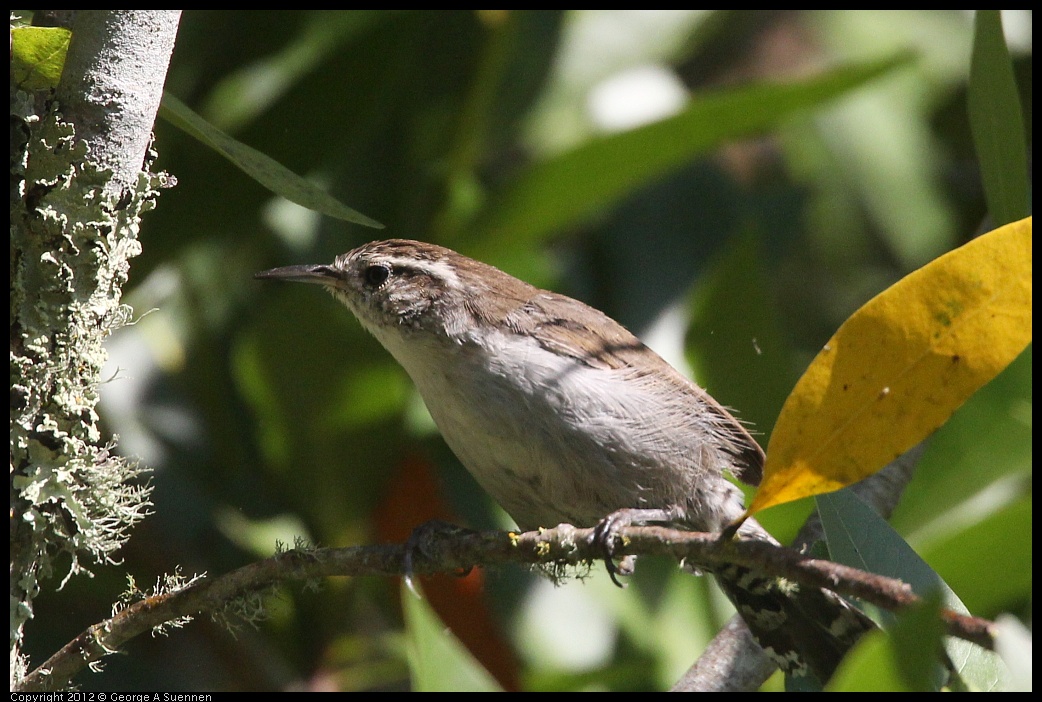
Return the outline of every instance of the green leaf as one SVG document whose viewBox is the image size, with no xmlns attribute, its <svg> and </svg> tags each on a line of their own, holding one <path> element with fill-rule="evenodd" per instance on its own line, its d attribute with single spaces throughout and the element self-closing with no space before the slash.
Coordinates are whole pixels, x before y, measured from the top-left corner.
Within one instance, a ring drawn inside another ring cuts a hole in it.
<svg viewBox="0 0 1042 702">
<path fill-rule="evenodd" d="M 216 151 L 272 192 L 308 209 L 339 219 L 375 228 L 383 228 L 382 224 L 344 205 L 317 186 L 292 172 L 270 157 L 238 141 L 216 128 L 170 93 L 165 91 L 160 110 L 160 115 L 176 126 Z"/>
<path fill-rule="evenodd" d="M 944 607 L 965 614 L 970 614 L 960 599 L 943 580 L 904 540 L 890 525 L 848 489 L 816 497 L 831 559 L 839 563 L 904 581 L 920 596 L 939 591 Z M 945 649 L 957 673 L 973 688 L 983 690 L 1007 689 L 1010 679 L 1008 669 L 994 653 L 960 639 L 946 638 Z M 892 615 L 883 616 L 885 627 L 894 620 Z M 906 656 L 898 644 L 897 657 Z"/>
<path fill-rule="evenodd" d="M 865 634 L 846 657 L 826 687 L 827 692 L 904 692 L 911 691 L 898 670 L 893 653 L 893 648 L 889 639 L 881 630 Z"/>
<path fill-rule="evenodd" d="M 1000 10 L 977 10 L 968 97 L 970 121 L 989 211 L 996 227 L 1027 217 L 1030 213 L 1027 174 L 1027 153 L 1023 120 L 1019 96 L 1002 28 Z"/>
<path fill-rule="evenodd" d="M 60 79 L 71 36 L 70 30 L 59 28 L 34 27 L 19 27 L 11 29 L 11 81 L 23 90 L 47 89 L 56 87 Z"/>
<path fill-rule="evenodd" d="M 400 587 L 408 646 L 408 654 L 413 690 L 423 692 L 503 691 L 499 685 L 462 644 L 446 627 L 429 606 L 427 600 L 418 598 L 404 584 Z"/>
<path fill-rule="evenodd" d="M 475 229 L 498 238 L 536 239 L 576 223 L 618 200 L 622 196 L 664 175 L 726 141 L 758 133 L 799 112 L 839 96 L 908 63 L 911 55 L 903 53 L 886 59 L 843 67 L 810 79 L 790 83 L 751 86 L 696 96 L 684 112 L 665 120 L 619 134 L 596 139 L 558 157 L 532 167 L 501 194 L 477 220 Z"/>
<path fill-rule="evenodd" d="M 914 690 L 935 691 L 945 683 L 946 674 L 938 659 L 944 628 L 940 615 L 942 603 L 940 594 L 936 589 L 927 593 L 919 605 L 899 613 L 894 624 L 890 629 L 893 647 L 898 654 L 895 658 L 896 669 L 908 686 Z"/>
</svg>

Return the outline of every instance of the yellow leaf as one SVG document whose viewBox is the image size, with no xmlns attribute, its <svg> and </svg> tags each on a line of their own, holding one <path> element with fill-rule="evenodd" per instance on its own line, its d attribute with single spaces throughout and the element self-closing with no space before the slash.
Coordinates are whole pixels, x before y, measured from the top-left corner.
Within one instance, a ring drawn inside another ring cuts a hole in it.
<svg viewBox="0 0 1042 702">
<path fill-rule="evenodd" d="M 846 321 L 815 358 L 784 405 L 768 446 L 763 481 L 747 513 L 815 494 L 836 490 L 868 477 L 939 428 L 960 405 L 1017 357 L 1031 340 L 1032 304 L 1032 221 L 1030 217 L 989 232 L 912 273 L 868 302 Z"/>
</svg>

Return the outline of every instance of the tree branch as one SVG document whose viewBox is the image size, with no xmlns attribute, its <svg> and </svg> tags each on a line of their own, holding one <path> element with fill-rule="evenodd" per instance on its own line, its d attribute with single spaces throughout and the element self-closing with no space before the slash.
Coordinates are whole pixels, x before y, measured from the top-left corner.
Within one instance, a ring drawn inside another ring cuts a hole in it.
<svg viewBox="0 0 1042 702">
<path fill-rule="evenodd" d="M 331 576 L 402 576 L 406 550 L 401 544 L 288 551 L 213 579 L 198 579 L 183 588 L 148 596 L 126 607 L 111 618 L 88 628 L 24 679 L 17 691 L 44 691 L 65 688 L 78 671 L 120 648 L 135 636 L 166 624 L 204 613 L 220 618 L 229 610 L 242 609 L 244 601 L 286 580 L 306 580 Z M 808 586 L 822 587 L 869 601 L 890 611 L 914 606 L 920 599 L 902 582 L 803 555 L 790 549 L 752 541 L 719 541 L 716 534 L 694 533 L 659 527 L 630 527 L 619 530 L 616 547 L 619 555 L 659 554 L 709 569 L 727 563 L 735 563 L 757 571 L 784 577 Z M 553 529 L 523 533 L 428 530 L 422 537 L 413 559 L 415 574 L 443 573 L 502 564 L 576 565 L 601 559 L 602 550 L 589 542 L 594 530 L 561 525 Z M 993 623 L 944 611 L 947 633 L 991 649 L 993 645 Z"/>
</svg>

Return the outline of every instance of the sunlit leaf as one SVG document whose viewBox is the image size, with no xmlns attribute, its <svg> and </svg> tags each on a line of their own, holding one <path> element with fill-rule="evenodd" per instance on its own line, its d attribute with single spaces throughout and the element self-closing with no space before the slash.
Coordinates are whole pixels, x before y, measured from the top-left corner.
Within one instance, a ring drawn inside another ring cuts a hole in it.
<svg viewBox="0 0 1042 702">
<path fill-rule="evenodd" d="M 1008 365 L 1031 341 L 1031 218 L 992 231 L 922 267 L 871 300 L 848 319 L 817 356 L 787 400 L 769 442 L 763 482 L 749 509 L 750 514 L 773 505 L 838 489 L 867 477 L 933 432 L 978 389 Z"/>
<path fill-rule="evenodd" d="M 24 90 L 53 88 L 57 86 L 63 69 L 71 35 L 69 30 L 62 28 L 36 27 L 18 27 L 11 30 L 11 77 L 12 83 Z"/>
<path fill-rule="evenodd" d="M 844 94 L 908 63 L 911 55 L 904 53 L 884 59 L 843 67 L 806 80 L 731 89 L 697 97 L 682 114 L 620 134 L 594 140 L 564 154 L 530 168 L 489 206 L 474 228 L 499 238 L 529 240 L 571 225 L 609 205 L 616 203 L 620 198 L 728 140 L 752 135 L 776 124 L 802 110 L 809 109 Z"/>
<path fill-rule="evenodd" d="M 401 589 L 401 594 L 408 644 L 408 653 L 413 691 L 447 692 L 480 691 L 501 691 L 499 685 L 444 625 L 430 607 L 426 600 L 421 600 L 403 585 Z"/>
<path fill-rule="evenodd" d="M 270 157 L 232 138 L 209 123 L 170 93 L 164 92 L 159 115 L 219 153 L 269 190 L 303 207 L 336 218 L 375 228 L 383 228 L 382 224 L 344 205 L 316 185 L 294 173 Z"/>
</svg>

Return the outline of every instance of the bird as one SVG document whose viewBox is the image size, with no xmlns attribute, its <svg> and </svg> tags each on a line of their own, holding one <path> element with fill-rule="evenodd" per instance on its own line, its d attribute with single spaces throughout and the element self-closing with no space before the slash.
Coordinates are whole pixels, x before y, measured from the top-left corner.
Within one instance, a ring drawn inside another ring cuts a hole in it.
<svg viewBox="0 0 1042 702">
<path fill-rule="evenodd" d="M 335 258 L 332 264 L 296 265 L 259 272 L 257 278 L 319 284 L 348 309 L 409 374 L 445 441 L 472 476 L 525 531 L 565 523 L 609 532 L 619 524 L 662 522 L 699 532 L 721 532 L 744 516 L 743 493 L 726 475 L 756 485 L 762 476 L 764 452 L 744 425 L 703 389 L 679 372 L 619 323 L 590 305 L 555 292 L 539 289 L 492 266 L 432 243 L 400 239 L 369 242 Z M 827 680 L 860 635 L 876 626 L 861 611 L 836 594 L 731 564 L 715 568 L 714 576 L 769 657 L 787 673 Z M 778 543 L 755 519 L 747 518 L 737 530 L 737 537 Z"/>
</svg>

